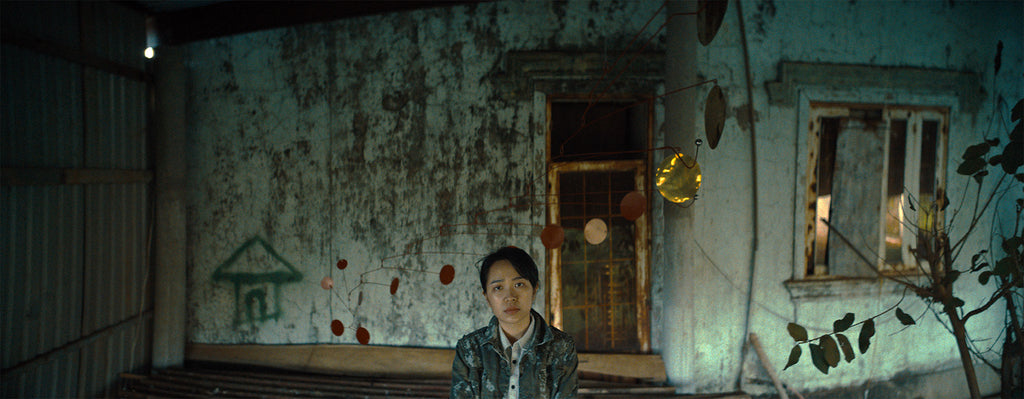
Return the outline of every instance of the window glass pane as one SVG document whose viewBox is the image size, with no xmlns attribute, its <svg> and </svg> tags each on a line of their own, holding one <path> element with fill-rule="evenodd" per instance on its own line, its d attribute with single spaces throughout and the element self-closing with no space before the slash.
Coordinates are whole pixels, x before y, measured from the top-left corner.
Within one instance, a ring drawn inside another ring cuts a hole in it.
<svg viewBox="0 0 1024 399">
<path fill-rule="evenodd" d="M 577 344 L 577 348 L 585 348 L 589 346 L 589 342 L 587 334 L 586 312 L 588 308 L 582 307 L 573 307 L 563 306 L 562 312 L 564 331 L 573 336 Z"/>
<path fill-rule="evenodd" d="M 902 264 L 903 235 L 905 228 L 902 222 L 904 218 L 903 212 L 905 204 L 906 194 L 904 179 L 906 152 L 907 120 L 890 120 L 889 151 L 888 157 L 889 163 L 887 185 L 887 195 L 886 199 L 887 209 L 885 217 L 885 263 L 892 265 Z"/>
<path fill-rule="evenodd" d="M 607 332 L 604 327 L 608 325 L 607 320 L 607 313 L 604 308 L 598 305 L 590 307 L 586 309 L 587 321 L 586 320 L 587 342 L 587 346 L 582 348 L 577 344 L 578 351 L 608 350 L 606 341 L 607 337 Z"/>
<path fill-rule="evenodd" d="M 934 202 L 938 199 L 936 195 L 936 154 L 938 150 L 938 131 L 939 121 L 927 120 L 922 122 L 921 141 L 920 180 L 919 196 L 920 200 L 918 227 L 919 235 L 919 241 L 925 240 L 930 232 L 935 228 L 936 215 L 938 210 Z"/>
<path fill-rule="evenodd" d="M 559 185 L 559 210 L 562 218 L 582 218 L 584 215 L 584 182 L 583 175 L 578 173 L 566 173 L 561 175 Z M 563 225 L 563 229 L 570 227 Z M 582 224 L 580 224 L 579 228 L 582 228 Z"/>
<path fill-rule="evenodd" d="M 616 217 L 611 219 L 608 238 L 611 248 L 611 257 L 617 261 L 634 261 L 636 245 L 635 238 L 635 223 L 620 217 Z"/>
<path fill-rule="evenodd" d="M 819 136 L 819 159 L 817 171 L 817 190 L 816 213 L 815 217 L 816 235 L 814 253 L 814 265 L 827 266 L 828 254 L 828 227 L 821 219 L 830 220 L 832 183 L 836 154 L 836 142 L 839 131 L 840 118 L 822 118 Z M 813 264 L 807 274 L 821 274 L 815 272 Z"/>
<path fill-rule="evenodd" d="M 573 220 L 568 220 L 562 219 L 561 223 L 564 233 L 564 240 L 561 249 L 561 262 L 563 266 L 563 283 L 567 277 L 564 266 L 569 263 L 578 262 L 585 262 L 586 256 L 584 249 L 586 244 L 583 232 L 583 223 L 569 223 Z M 580 222 L 583 220 L 578 218 L 575 222 Z"/>
<path fill-rule="evenodd" d="M 645 157 L 646 144 L 647 106 L 632 106 L 635 101 L 609 102 L 598 102 L 588 106 L 588 102 L 572 102 L 552 101 L 551 105 L 550 147 L 549 152 L 553 160 L 561 162 L 590 160 L 639 159 Z"/>
<path fill-rule="evenodd" d="M 627 303 L 625 304 L 615 304 L 610 307 L 610 320 L 612 325 L 609 343 L 612 348 L 622 350 L 636 350 L 636 317 L 634 316 L 636 312 L 636 307 L 634 303 Z"/>
<path fill-rule="evenodd" d="M 629 193 L 636 190 L 635 186 L 634 177 L 635 172 L 631 171 L 627 171 L 625 172 L 610 172 L 611 179 L 610 182 L 610 188 L 614 198 L 614 204 L 619 204 L 624 196 Z"/>
<path fill-rule="evenodd" d="M 585 174 L 585 203 L 586 215 L 588 219 L 598 217 L 606 219 L 610 212 L 610 202 L 609 181 L 610 177 L 607 172 L 590 172 Z"/>
<path fill-rule="evenodd" d="M 564 308 L 573 307 L 581 307 L 587 305 L 588 280 L 584 278 L 578 278 L 578 276 L 586 276 L 586 264 L 581 262 L 563 262 L 562 267 L 563 278 L 562 281 L 562 294 L 563 301 L 562 303 Z M 572 276 L 572 278 L 567 278 L 567 276 Z"/>
<path fill-rule="evenodd" d="M 836 139 L 835 163 L 832 178 L 829 220 L 831 224 L 828 240 L 829 245 L 827 262 L 830 274 L 849 276 L 874 275 L 869 265 L 865 265 L 857 253 L 877 254 L 879 247 L 879 237 L 881 194 L 880 188 L 884 159 L 878 155 L 884 153 L 884 126 L 872 118 L 861 119 L 850 117 L 842 120 Z M 850 241 L 844 241 L 836 234 L 837 230 Z"/>
<path fill-rule="evenodd" d="M 585 204 L 582 214 L 571 217 L 562 214 L 559 221 L 565 230 L 565 239 L 560 252 L 563 325 L 565 331 L 574 332 L 579 350 L 593 352 L 623 351 L 634 352 L 641 348 L 637 332 L 636 249 L 636 224 L 619 216 L 619 204 L 626 193 L 636 189 L 635 171 L 599 170 L 595 171 L 559 173 L 560 182 L 572 180 L 570 185 L 561 185 L 559 202 L 583 194 Z M 601 218 L 608 226 L 608 236 L 598 244 L 586 243 L 583 234 L 583 224 L 593 218 Z M 569 190 L 573 186 L 580 190 Z"/>
</svg>

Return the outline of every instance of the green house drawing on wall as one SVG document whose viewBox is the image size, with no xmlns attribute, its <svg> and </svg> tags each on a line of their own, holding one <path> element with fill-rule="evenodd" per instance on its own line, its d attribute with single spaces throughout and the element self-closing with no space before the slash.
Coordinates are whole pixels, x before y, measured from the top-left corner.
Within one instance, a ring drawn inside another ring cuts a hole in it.
<svg viewBox="0 0 1024 399">
<path fill-rule="evenodd" d="M 233 282 L 235 293 L 235 311 L 233 323 L 237 326 L 246 323 L 254 324 L 272 319 L 278 320 L 282 313 L 280 305 L 280 288 L 283 284 L 301 281 L 303 275 L 285 260 L 268 244 L 261 237 L 254 237 L 243 244 L 226 261 L 219 265 L 213 274 L 213 281 L 218 282 Z"/>
</svg>

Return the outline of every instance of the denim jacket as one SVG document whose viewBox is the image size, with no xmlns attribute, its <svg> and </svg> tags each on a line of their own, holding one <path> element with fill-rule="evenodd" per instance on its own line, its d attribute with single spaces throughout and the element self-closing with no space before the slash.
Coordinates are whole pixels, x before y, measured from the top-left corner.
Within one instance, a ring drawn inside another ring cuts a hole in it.
<svg viewBox="0 0 1024 399">
<path fill-rule="evenodd" d="M 578 360 L 573 337 L 547 324 L 539 314 L 531 310 L 536 326 L 533 339 L 524 349 L 520 363 L 520 397 L 526 399 L 559 399 L 576 398 L 578 386 L 577 375 Z M 489 325 L 465 336 L 458 341 L 452 368 L 452 383 L 449 398 L 500 399 L 505 397 L 511 373 L 510 366 L 510 354 L 504 350 L 500 340 L 500 329 L 496 318 L 492 317 Z"/>
</svg>

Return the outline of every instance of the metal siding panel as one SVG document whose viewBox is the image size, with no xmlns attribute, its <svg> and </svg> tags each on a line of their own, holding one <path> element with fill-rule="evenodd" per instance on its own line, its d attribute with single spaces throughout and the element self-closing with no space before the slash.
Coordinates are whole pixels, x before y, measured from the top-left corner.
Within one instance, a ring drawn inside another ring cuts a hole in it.
<svg viewBox="0 0 1024 399">
<path fill-rule="evenodd" d="M 146 291 L 149 266 L 146 251 L 148 215 L 148 184 L 72 186 L 0 186 L 0 225 L 4 249 L 0 258 L 3 278 L 2 311 L 3 368 L 8 368 L 138 314 L 152 306 Z M 146 169 L 146 84 L 88 68 L 6 44 L 2 49 L 2 104 L 0 159 L 4 166 L 33 167 L 88 167 Z M 120 372 L 149 368 L 151 323 L 144 317 L 135 324 L 130 324 L 55 356 L 53 360 L 19 369 L 4 378 L 3 396 L 34 397 L 112 396 Z M 94 40 L 84 51 L 131 66 L 144 67 L 141 51 L 145 42 L 144 19 L 135 12 L 107 3 L 84 3 Z M 19 28 L 37 37 L 78 48 L 78 3 L 4 3 L 4 26 Z M 90 115 L 83 119 L 85 93 L 89 96 Z M 90 132 L 90 143 L 86 148 L 83 131 Z"/>
<path fill-rule="evenodd" d="M 79 391 L 70 396 L 115 396 L 119 377 L 121 372 L 130 372 L 146 368 L 148 364 L 148 352 L 150 348 L 148 338 L 151 332 L 147 318 L 140 318 L 134 323 L 127 324 L 119 328 L 105 333 L 81 350 L 83 367 L 80 371 L 78 376 L 84 382 Z"/>
<path fill-rule="evenodd" d="M 35 167 L 81 167 L 82 140 L 81 135 L 82 116 L 80 75 L 81 67 L 63 60 L 34 53 L 14 46 L 4 45 L 2 51 L 2 101 L 5 105 L 2 124 L 2 161 L 4 166 Z"/>
<path fill-rule="evenodd" d="M 6 350 L 1 351 L 3 359 L 3 367 L 6 369 L 23 360 L 25 347 L 21 344 L 25 341 L 19 320 L 24 312 L 25 304 L 24 280 L 26 268 L 14 265 L 25 265 L 25 243 L 26 239 L 23 217 L 24 213 L 20 211 L 27 202 L 24 198 L 27 190 L 23 188 L 14 188 L 0 185 L 0 204 L 3 208 L 4 240 L 3 262 L 0 266 L 3 270 L 3 301 L 2 306 L 4 317 L 0 318 L 3 327 L 1 340 L 5 343 Z"/>
<path fill-rule="evenodd" d="M 130 185 L 95 185 L 86 188 L 86 223 L 88 233 L 86 237 L 86 250 L 87 266 L 85 272 L 86 305 L 84 309 L 83 329 L 88 333 L 110 326 L 138 314 L 148 306 L 148 299 L 144 292 L 148 259 L 145 252 L 147 218 L 146 214 L 147 186 L 141 183 Z"/>
<path fill-rule="evenodd" d="M 142 169 L 146 167 L 145 101 L 146 83 L 101 71 L 88 69 L 84 75 L 87 99 L 86 161 L 89 167 L 127 169 Z M 145 69 L 145 60 L 142 55 L 145 45 L 145 25 L 142 16 L 130 10 L 104 3 L 87 3 L 84 14 L 98 23 L 86 23 L 85 45 L 87 51 L 119 63 L 141 69 Z"/>
<path fill-rule="evenodd" d="M 79 351 L 71 351 L 62 356 L 61 368 L 58 374 L 54 380 L 57 390 L 53 397 L 72 397 L 77 389 L 77 378 L 79 355 Z"/>
<path fill-rule="evenodd" d="M 4 29 L 30 34 L 34 37 L 69 47 L 77 48 L 79 44 L 79 8 L 77 2 L 69 1 L 3 1 L 3 11 L 0 15 Z"/>
<path fill-rule="evenodd" d="M 96 379 L 95 374 L 98 366 L 96 360 L 97 356 L 97 352 L 98 345 L 94 344 L 83 347 L 80 352 L 80 361 L 81 367 L 79 368 L 77 378 L 79 382 L 77 391 L 74 396 L 79 397 L 83 397 L 87 396 L 89 392 L 93 392 Z"/>
<path fill-rule="evenodd" d="M 85 73 L 87 98 L 88 103 L 86 121 L 88 128 L 86 138 L 86 159 L 88 167 L 123 169 L 145 169 L 147 165 L 146 153 L 145 106 L 145 84 L 121 77 L 94 70 L 89 70 Z"/>
<path fill-rule="evenodd" d="M 13 187 L 3 186 L 4 244 L 6 249 L 3 259 L 4 291 L 3 312 L 10 317 L 4 317 L 3 340 L 11 350 L 4 350 L 3 362 L 5 369 L 78 338 L 79 331 L 77 322 L 81 293 L 80 283 L 81 245 L 77 238 L 81 236 L 80 187 Z"/>
<path fill-rule="evenodd" d="M 85 20 L 93 23 L 83 23 L 86 46 L 85 50 L 98 56 L 124 65 L 142 69 L 145 63 L 143 52 L 146 46 L 146 30 L 144 16 L 136 11 L 107 2 L 85 2 L 82 13 Z"/>
<path fill-rule="evenodd" d="M 85 223 L 86 233 L 84 280 L 85 293 L 84 297 L 82 326 L 84 334 L 89 334 L 107 325 L 108 310 L 106 306 L 109 302 L 110 283 L 109 272 L 109 252 L 107 246 L 109 239 L 108 225 L 105 221 L 109 218 L 108 213 L 109 207 L 104 206 L 106 197 L 103 189 L 105 185 L 93 185 L 85 188 L 85 200 L 86 216 Z"/>
</svg>

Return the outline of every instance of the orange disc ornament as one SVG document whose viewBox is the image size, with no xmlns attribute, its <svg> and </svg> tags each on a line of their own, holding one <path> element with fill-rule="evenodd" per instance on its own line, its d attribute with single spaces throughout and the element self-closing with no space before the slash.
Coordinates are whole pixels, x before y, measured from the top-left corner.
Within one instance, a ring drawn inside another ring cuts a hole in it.
<svg viewBox="0 0 1024 399">
<path fill-rule="evenodd" d="M 363 345 L 367 345 L 369 343 L 370 339 L 370 333 L 365 328 L 361 327 L 359 327 L 356 334 L 358 342 Z"/>
<path fill-rule="evenodd" d="M 644 214 L 646 210 L 646 197 L 638 191 L 633 191 L 624 196 L 620 204 L 620 210 L 623 217 L 630 221 L 634 221 Z"/>
<path fill-rule="evenodd" d="M 550 224 L 543 229 L 541 233 L 541 240 L 544 246 L 548 249 L 554 249 L 560 247 L 564 240 L 564 230 L 561 226 L 554 224 Z"/>
</svg>

